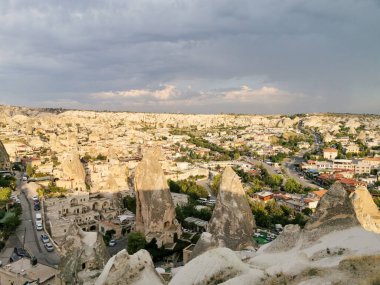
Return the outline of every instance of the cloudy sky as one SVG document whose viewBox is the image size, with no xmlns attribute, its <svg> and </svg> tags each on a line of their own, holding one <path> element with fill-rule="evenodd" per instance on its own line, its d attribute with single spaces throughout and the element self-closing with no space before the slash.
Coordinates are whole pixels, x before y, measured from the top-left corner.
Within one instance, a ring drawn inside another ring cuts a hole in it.
<svg viewBox="0 0 380 285">
<path fill-rule="evenodd" d="M 48 1 L 0 0 L 0 103 L 25 106 L 130 111 L 204 113 L 260 113 L 337 112 L 380 113 L 380 0 L 374 0 L 236 0 L 232 1 L 218 0 L 136 0 Z"/>
</svg>

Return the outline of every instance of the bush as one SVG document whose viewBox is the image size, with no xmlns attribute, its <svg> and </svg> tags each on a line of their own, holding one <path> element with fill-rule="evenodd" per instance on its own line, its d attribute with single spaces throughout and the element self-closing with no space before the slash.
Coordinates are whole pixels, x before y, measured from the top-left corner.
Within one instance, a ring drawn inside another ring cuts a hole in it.
<svg viewBox="0 0 380 285">
<path fill-rule="evenodd" d="M 139 232 L 132 232 L 127 235 L 127 250 L 129 254 L 133 254 L 140 250 L 145 248 L 146 242 L 144 234 L 143 234 Z"/>
<path fill-rule="evenodd" d="M 136 197 L 131 196 L 127 196 L 123 198 L 123 204 L 124 208 L 128 208 L 127 209 L 135 214 L 136 214 Z"/>
</svg>

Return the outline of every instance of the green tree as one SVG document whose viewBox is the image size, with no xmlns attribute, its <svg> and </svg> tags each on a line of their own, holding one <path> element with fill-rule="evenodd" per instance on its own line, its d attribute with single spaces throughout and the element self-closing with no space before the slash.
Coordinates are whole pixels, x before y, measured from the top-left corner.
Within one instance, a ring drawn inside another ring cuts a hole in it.
<svg viewBox="0 0 380 285">
<path fill-rule="evenodd" d="M 133 254 L 140 250 L 145 248 L 146 242 L 144 234 L 143 234 L 139 232 L 132 232 L 127 235 L 127 250 L 129 254 Z"/>
<path fill-rule="evenodd" d="M 9 201 L 11 194 L 11 188 L 7 187 L 5 188 L 0 188 L 0 204 L 5 204 Z"/>
<path fill-rule="evenodd" d="M 291 178 L 287 180 L 284 186 L 285 193 L 286 192 L 291 193 L 301 193 L 303 192 L 302 185 L 295 180 Z"/>
<path fill-rule="evenodd" d="M 123 198 L 123 202 L 124 208 L 128 208 L 127 209 L 135 214 L 136 214 L 136 197 L 132 196 L 127 196 Z"/>
<path fill-rule="evenodd" d="M 214 176 L 213 181 L 210 188 L 211 188 L 212 192 L 213 192 L 214 196 L 217 196 L 219 189 L 220 182 L 221 178 L 221 174 L 218 174 Z"/>
<path fill-rule="evenodd" d="M 26 171 L 26 175 L 27 173 L 28 177 L 32 177 L 34 174 L 34 170 L 31 164 L 27 164 Z"/>
<path fill-rule="evenodd" d="M 9 216 L 4 222 L 4 231 L 8 234 L 10 235 L 13 231 L 14 232 L 21 223 L 20 217 L 15 215 L 13 216 Z"/>
</svg>

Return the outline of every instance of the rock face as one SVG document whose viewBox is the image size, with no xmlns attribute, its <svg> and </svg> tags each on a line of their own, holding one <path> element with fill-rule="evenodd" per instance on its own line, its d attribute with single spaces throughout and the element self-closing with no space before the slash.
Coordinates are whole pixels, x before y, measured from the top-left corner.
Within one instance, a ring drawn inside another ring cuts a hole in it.
<svg viewBox="0 0 380 285">
<path fill-rule="evenodd" d="M 231 167 L 226 167 L 222 175 L 219 188 L 219 192 L 214 210 L 208 226 L 208 233 L 204 233 L 196 245 L 193 252 L 192 257 L 194 257 L 200 254 L 209 248 L 222 247 L 226 247 L 236 251 L 248 248 L 253 248 L 255 244 L 252 237 L 256 226 L 254 219 L 239 178 Z"/>
<path fill-rule="evenodd" d="M 374 202 L 370 193 L 365 187 L 361 186 L 356 189 L 354 193 L 352 193 L 350 197 L 356 213 L 357 218 L 364 229 L 380 234 L 380 212 L 377 206 Z"/>
<path fill-rule="evenodd" d="M 158 246 L 173 242 L 175 234 L 181 236 L 181 228 L 175 217 L 175 208 L 172 199 L 164 173 L 158 159 L 160 153 L 159 149 L 153 149 L 147 151 L 142 160 L 136 168 L 135 175 L 135 186 L 137 207 L 136 212 L 136 231 L 144 233 L 145 237 L 149 241 L 155 238 Z"/>
<path fill-rule="evenodd" d="M 294 224 L 290 224 L 285 226 L 284 231 L 271 243 L 269 247 L 264 250 L 266 252 L 274 252 L 285 251 L 289 249 L 290 248 L 295 247 L 300 237 L 301 233 L 301 228 L 297 225 Z"/>
<path fill-rule="evenodd" d="M 361 225 L 360 224 L 356 216 L 355 210 L 352 204 L 348 194 L 340 182 L 335 182 L 328 191 L 322 198 L 319 203 L 317 210 L 307 223 L 304 229 L 304 236 L 308 239 L 306 240 L 314 241 L 324 235 L 333 231 L 341 230 Z"/>
<path fill-rule="evenodd" d="M 7 169 L 10 167 L 9 155 L 8 154 L 2 142 L 0 140 L 0 170 Z"/>
<path fill-rule="evenodd" d="M 230 281 L 228 284 L 257 284 L 263 276 L 261 271 L 252 269 L 246 264 L 241 261 L 234 252 L 227 248 L 217 248 L 208 251 L 192 260 L 176 273 L 168 285 L 216 284 L 226 284 L 222 282 Z M 243 282 L 245 278 L 249 282 Z"/>
<path fill-rule="evenodd" d="M 66 282 L 76 284 L 75 282 L 88 282 L 91 274 L 96 275 L 105 265 L 109 258 L 109 254 L 101 236 L 96 232 L 84 232 L 74 223 L 69 229 L 65 242 L 61 248 L 62 257 L 60 265 L 61 275 Z"/>
<path fill-rule="evenodd" d="M 95 285 L 160 285 L 165 284 L 155 269 L 149 253 L 145 250 L 141 250 L 133 255 L 129 255 L 125 249 L 116 254 L 108 261 L 101 274 L 96 281 Z"/>
<path fill-rule="evenodd" d="M 79 156 L 77 153 L 73 152 L 74 153 L 68 153 L 62 162 L 62 173 L 64 173 L 64 179 L 72 181 L 72 187 L 77 189 L 82 190 L 86 189 L 85 183 L 86 175 L 85 170 L 81 162 L 80 161 Z"/>
</svg>

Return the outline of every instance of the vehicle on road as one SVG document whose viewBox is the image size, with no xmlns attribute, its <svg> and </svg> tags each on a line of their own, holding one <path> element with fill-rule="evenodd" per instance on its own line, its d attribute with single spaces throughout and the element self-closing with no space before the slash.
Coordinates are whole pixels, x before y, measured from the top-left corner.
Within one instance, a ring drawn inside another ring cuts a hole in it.
<svg viewBox="0 0 380 285">
<path fill-rule="evenodd" d="M 54 246 L 49 242 L 47 243 L 44 244 L 44 245 L 47 251 L 50 252 L 54 251 Z"/>
<path fill-rule="evenodd" d="M 40 200 L 39 199 L 37 195 L 33 195 L 32 198 L 33 202 L 34 201 Z"/>
<path fill-rule="evenodd" d="M 36 221 L 36 230 L 39 231 L 43 230 L 42 222 L 40 222 Z"/>
<path fill-rule="evenodd" d="M 29 253 L 23 248 L 19 247 L 15 247 L 14 249 L 14 253 L 18 256 L 22 257 L 26 257 L 30 258 L 31 257 Z"/>
<path fill-rule="evenodd" d="M 50 240 L 47 234 L 42 234 L 41 237 L 42 242 L 45 244 L 50 242 Z"/>
<path fill-rule="evenodd" d="M 108 245 L 111 247 L 115 246 L 116 245 L 116 241 L 112 239 L 110 240 Z"/>
<path fill-rule="evenodd" d="M 39 212 L 35 214 L 36 222 L 41 222 L 42 224 L 42 217 L 41 212 L 40 214 Z"/>
<path fill-rule="evenodd" d="M 27 176 L 23 176 L 22 179 L 22 181 L 27 181 L 28 179 L 28 177 Z"/>
<path fill-rule="evenodd" d="M 22 257 L 17 255 L 16 253 L 12 253 L 12 254 L 9 259 L 10 264 L 11 263 L 21 259 Z"/>
<path fill-rule="evenodd" d="M 35 205 L 34 206 L 34 210 L 36 211 L 40 211 L 40 209 L 41 209 L 39 204 Z"/>
</svg>

